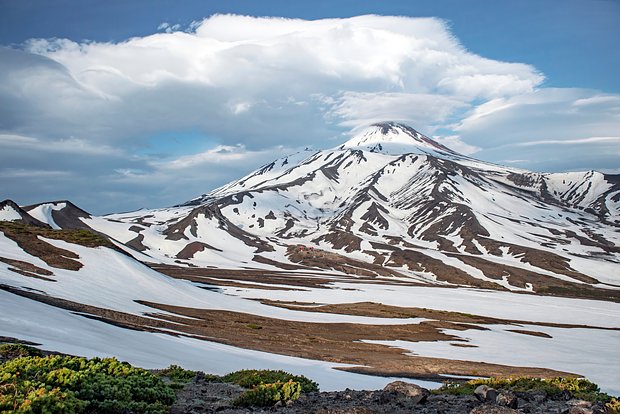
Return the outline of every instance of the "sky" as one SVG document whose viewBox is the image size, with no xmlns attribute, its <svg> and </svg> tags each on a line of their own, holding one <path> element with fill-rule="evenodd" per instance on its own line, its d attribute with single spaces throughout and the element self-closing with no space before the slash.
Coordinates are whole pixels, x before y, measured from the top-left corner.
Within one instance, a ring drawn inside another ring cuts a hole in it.
<svg viewBox="0 0 620 414">
<path fill-rule="evenodd" d="M 455 150 L 479 159 L 541 172 L 597 170 L 607 173 L 620 173 L 620 0 L 525 0 L 504 3 L 495 0 L 369 1 L 318 1 L 77 0 L 0 0 L 0 199 L 10 198 L 22 205 L 67 198 L 91 213 L 99 214 L 179 204 L 244 175 L 275 158 L 309 147 L 317 149 L 336 147 L 365 125 L 386 120 L 404 122 Z"/>
</svg>

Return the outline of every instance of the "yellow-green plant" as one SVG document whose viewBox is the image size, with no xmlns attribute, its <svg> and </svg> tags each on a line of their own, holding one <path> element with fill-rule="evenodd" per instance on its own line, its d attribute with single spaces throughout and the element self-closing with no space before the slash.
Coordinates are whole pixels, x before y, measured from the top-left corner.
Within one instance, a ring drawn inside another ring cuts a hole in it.
<svg viewBox="0 0 620 414">
<path fill-rule="evenodd" d="M 315 382 L 302 375 L 294 375 L 281 370 L 241 370 L 226 375 L 222 377 L 222 382 L 228 382 L 237 384 L 245 388 L 252 388 L 261 384 L 269 384 L 279 382 L 285 383 L 286 382 L 293 381 L 300 384 L 302 392 L 315 392 L 319 391 L 318 384 Z"/>
<path fill-rule="evenodd" d="M 291 380 L 287 382 L 278 382 L 267 384 L 260 384 L 247 391 L 235 400 L 233 404 L 237 406 L 260 406 L 264 407 L 268 406 L 272 406 L 279 402 L 286 403 L 286 402 L 298 399 L 301 392 L 301 385 L 298 383 Z"/>
<path fill-rule="evenodd" d="M 540 391 L 545 393 L 553 397 L 565 392 L 570 393 L 573 397 L 590 401 L 596 401 L 605 402 L 611 399 L 609 395 L 602 393 L 597 385 L 584 378 L 566 378 L 560 377 L 548 379 L 525 377 L 518 377 L 514 378 L 498 378 L 476 379 L 463 383 L 448 382 L 434 392 L 440 394 L 453 394 L 460 395 L 473 394 L 475 388 L 482 384 L 497 389 L 507 390 L 515 392 Z"/>
<path fill-rule="evenodd" d="M 90 360 L 76 357 L 47 356 L 49 357 L 26 357 L 14 359 L 0 365 L 0 413 L 77 413 L 86 412 L 109 413 L 146 413 L 163 414 L 167 412 L 175 397 L 173 390 L 164 384 L 161 379 L 147 371 L 119 361 L 113 358 L 100 359 L 96 358 Z"/>
</svg>

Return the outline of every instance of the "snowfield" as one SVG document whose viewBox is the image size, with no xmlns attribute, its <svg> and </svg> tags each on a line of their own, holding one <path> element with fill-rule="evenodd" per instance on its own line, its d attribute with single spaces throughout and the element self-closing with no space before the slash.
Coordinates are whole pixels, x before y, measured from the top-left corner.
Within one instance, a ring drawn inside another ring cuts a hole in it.
<svg viewBox="0 0 620 414">
<path fill-rule="evenodd" d="M 438 388 L 438 383 L 392 377 L 380 377 L 351 373 L 333 369 L 347 365 L 291 357 L 238 348 L 222 344 L 189 338 L 128 330 L 80 316 L 67 311 L 24 299 L 0 290 L 0 302 L 4 310 L 0 315 L 0 331 L 2 335 L 40 343 L 43 349 L 58 350 L 69 354 L 87 357 L 114 357 L 138 366 L 150 369 L 159 369 L 174 364 L 193 370 L 199 370 L 220 375 L 242 369 L 281 369 L 292 373 L 304 375 L 318 382 L 322 391 L 342 390 L 348 387 L 358 389 L 380 389 L 390 382 L 397 380 L 412 382 L 428 388 Z"/>
<path fill-rule="evenodd" d="M 389 341 L 365 341 L 371 343 L 378 343 L 408 350 L 415 355 L 503 364 L 515 366 L 537 366 L 577 373 L 600 385 L 602 391 L 614 395 L 620 395 L 620 372 L 616 363 L 620 357 L 618 346 L 620 342 L 620 331 L 611 331 L 595 329 L 566 329 L 525 325 L 519 327 L 502 325 L 485 325 L 490 331 L 483 331 L 474 329 L 465 331 L 444 330 L 445 333 L 454 335 L 467 340 L 467 344 L 475 347 L 454 346 L 451 344 L 463 342 L 423 342 Z M 551 338 L 533 336 L 508 331 L 512 329 L 520 329 L 548 334 Z M 585 358 L 579 357 L 584 351 L 584 346 L 589 357 Z"/>
</svg>

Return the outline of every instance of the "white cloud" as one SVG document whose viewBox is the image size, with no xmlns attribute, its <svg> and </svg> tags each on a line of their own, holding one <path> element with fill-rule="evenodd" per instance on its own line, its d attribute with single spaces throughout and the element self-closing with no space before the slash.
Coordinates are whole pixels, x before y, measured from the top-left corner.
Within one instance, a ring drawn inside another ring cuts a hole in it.
<svg viewBox="0 0 620 414">
<path fill-rule="evenodd" d="M 458 110 L 468 105 L 462 101 L 453 97 L 433 94 L 394 93 L 346 92 L 333 99 L 333 104 L 328 112 L 329 116 L 336 120 L 340 120 L 340 124 L 347 127 L 362 127 L 374 122 L 378 122 L 386 120 L 408 122 L 414 125 L 424 124 L 427 133 L 433 130 L 435 125 L 443 123 L 448 119 Z"/>
<path fill-rule="evenodd" d="M 498 98 L 485 103 L 472 110 L 464 119 L 452 126 L 459 139 L 481 149 L 475 156 L 486 160 L 501 162 L 508 157 L 523 161 L 513 163 L 524 168 L 547 171 L 609 169 L 617 166 L 620 155 L 620 139 L 618 135 L 620 128 L 620 96 L 590 90 L 571 88 L 554 89 L 550 88 L 542 88 L 529 93 L 506 98 Z"/>
<path fill-rule="evenodd" d="M 476 146 L 470 145 L 462 141 L 460 137 L 456 135 L 444 136 L 446 137 L 438 136 L 433 136 L 433 139 L 443 145 L 459 153 L 466 155 L 470 155 L 475 153 L 481 150 L 481 148 Z"/>
<path fill-rule="evenodd" d="M 165 21 L 155 34 L 115 43 L 77 42 L 66 39 L 33 39 L 20 50 L 0 48 L 0 160 L 5 168 L 56 172 L 58 162 L 71 174 L 55 182 L 56 189 L 79 194 L 97 182 L 98 194 L 109 195 L 108 202 L 93 201 L 94 206 L 139 206 L 177 202 L 229 181 L 280 154 L 281 147 L 330 147 L 348 131 L 376 121 L 393 120 L 405 122 L 460 152 L 505 160 L 507 144 L 617 136 L 620 97 L 596 91 L 540 88 L 545 77 L 529 64 L 495 61 L 466 51 L 442 19 L 395 17 L 370 15 L 343 19 L 307 20 L 226 15 L 216 15 L 183 27 Z M 165 155 L 172 144 L 161 145 L 163 159 L 153 160 L 143 150 L 161 133 L 179 140 L 184 156 Z M 3 179 L 2 186 L 15 194 L 25 195 L 25 181 Z M 28 180 L 34 198 L 41 199 L 55 190 Z M 204 137 L 204 144 L 182 139 L 185 130 Z M 535 154 L 510 154 L 510 159 L 537 160 Z M 123 201 L 114 200 L 119 194 L 127 194 Z M 605 151 L 617 143 L 606 142 Z"/>
<path fill-rule="evenodd" d="M 281 126 L 273 132 L 272 145 L 298 131 L 305 132 L 294 134 L 299 144 L 324 138 L 315 130 L 299 126 L 305 123 L 332 122 L 319 130 L 331 129 L 332 135 L 342 131 L 342 127 L 388 118 L 409 122 L 424 131 L 445 120 L 458 108 L 468 107 L 476 99 L 501 98 L 533 90 L 544 79 L 532 66 L 495 61 L 467 52 L 452 35 L 444 21 L 434 18 L 363 16 L 346 19 L 305 20 L 224 15 L 216 15 L 193 25 L 194 32 L 184 32 L 169 23 L 162 23 L 159 28 L 165 32 L 117 43 L 75 42 L 66 39 L 36 40 L 28 42 L 27 51 L 44 56 L 58 65 L 55 71 L 46 66 L 40 70 L 47 75 L 38 79 L 30 79 L 32 66 L 27 70 L 22 66 L 10 67 L 10 75 L 1 80 L 13 87 L 15 76 L 19 76 L 18 85 L 34 85 L 34 89 L 20 95 L 28 98 L 21 104 L 43 122 L 24 120 L 30 133 L 48 133 L 50 124 L 64 134 L 77 126 L 66 117 L 82 120 L 82 130 L 97 139 L 121 140 L 165 129 L 199 128 L 220 138 L 223 144 L 237 144 L 241 138 L 247 146 L 256 146 L 256 128 L 277 121 Z M 317 94 L 334 98 L 334 106 L 319 105 L 311 97 Z M 296 102 L 315 103 L 300 107 Z M 239 115 L 245 116 L 240 127 Z M 52 84 L 51 91 L 42 84 Z"/>
<path fill-rule="evenodd" d="M 605 143 L 611 143 L 620 144 L 620 137 L 589 137 L 585 138 L 573 139 L 568 139 L 564 140 L 558 139 L 545 140 L 525 142 L 513 144 L 513 146 L 533 146 L 553 144 L 556 145 L 573 145 L 582 144 Z"/>
</svg>

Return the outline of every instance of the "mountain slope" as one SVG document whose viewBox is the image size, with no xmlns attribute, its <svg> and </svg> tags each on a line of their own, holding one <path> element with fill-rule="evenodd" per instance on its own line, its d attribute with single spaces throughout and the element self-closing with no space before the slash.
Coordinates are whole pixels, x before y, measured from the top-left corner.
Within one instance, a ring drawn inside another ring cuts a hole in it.
<svg viewBox="0 0 620 414">
<path fill-rule="evenodd" d="M 178 206 L 95 217 L 64 200 L 21 208 L 10 201 L 0 207 L 0 298 L 7 305 L 0 314 L 1 334 L 52 346 L 56 350 L 84 355 L 113 354 L 159 367 L 185 360 L 189 368 L 200 369 L 205 360 L 201 350 L 224 371 L 253 366 L 281 366 L 283 356 L 323 360 L 286 359 L 301 374 L 313 364 L 322 367 L 316 378 L 335 389 L 359 385 L 365 378 L 351 372 L 443 380 L 446 375 L 587 375 L 612 391 L 620 381 L 613 349 L 619 338 L 620 304 L 620 300 L 619 177 L 595 173 L 540 174 L 491 164 L 455 153 L 407 126 L 390 123 L 374 125 L 333 150 L 305 151 L 281 158 L 234 182 Z M 337 363 L 340 370 L 336 376 L 328 370 Z M 167 350 L 153 354 L 148 348 Z"/>
<path fill-rule="evenodd" d="M 8 199 L 0 202 L 0 221 L 17 222 L 42 227 L 49 227 L 48 224 L 33 217 L 24 209 L 19 206 L 13 201 Z"/>
<path fill-rule="evenodd" d="M 47 224 L 54 229 L 89 229 L 80 218 L 90 218 L 91 215 L 78 207 L 68 200 L 63 200 L 30 205 L 22 208 L 38 220 Z"/>
</svg>

